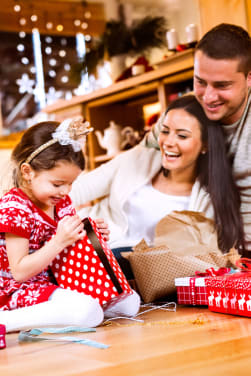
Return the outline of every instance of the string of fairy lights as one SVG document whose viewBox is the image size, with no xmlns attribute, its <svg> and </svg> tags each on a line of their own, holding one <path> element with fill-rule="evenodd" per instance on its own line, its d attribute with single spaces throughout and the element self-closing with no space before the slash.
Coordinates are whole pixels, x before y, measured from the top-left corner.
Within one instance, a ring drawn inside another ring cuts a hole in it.
<svg viewBox="0 0 251 376">
<path fill-rule="evenodd" d="M 29 19 L 27 19 L 27 11 L 25 17 L 22 11 L 22 3 L 15 0 L 13 11 L 17 14 L 17 18 L 20 29 L 19 34 L 19 41 L 17 45 L 17 50 L 20 55 L 20 60 L 23 65 L 30 68 L 15 81 L 18 86 L 19 93 L 24 94 L 28 93 L 33 95 L 40 109 L 60 98 L 70 99 L 73 94 L 77 95 L 85 93 L 92 90 L 92 81 L 85 74 L 82 79 L 80 85 L 76 88 L 72 90 L 64 90 L 64 85 L 69 82 L 69 74 L 71 70 L 71 66 L 70 59 L 67 55 L 67 45 L 69 41 L 69 37 L 64 36 L 65 29 L 62 14 L 58 13 L 58 23 L 51 22 L 47 13 L 45 27 L 48 32 L 41 41 L 41 36 L 37 25 L 39 20 L 38 16 L 34 7 L 30 9 Z M 76 29 L 75 40 L 76 60 L 82 58 L 86 51 L 86 42 L 90 42 L 92 37 L 87 33 L 88 27 L 88 21 L 92 16 L 90 11 L 83 12 L 83 21 L 79 18 L 73 19 L 73 24 Z M 31 35 L 34 61 L 32 62 L 26 53 L 27 41 L 30 43 L 30 36 L 24 30 L 28 22 L 33 24 Z M 51 86 L 45 85 L 45 75 L 49 80 L 57 79 L 57 68 L 60 64 L 61 70 L 60 82 L 62 89 L 58 91 L 52 84 Z M 48 71 L 44 72 L 44 61 L 48 66 Z M 52 30 L 57 30 L 57 36 L 53 35 Z"/>
</svg>

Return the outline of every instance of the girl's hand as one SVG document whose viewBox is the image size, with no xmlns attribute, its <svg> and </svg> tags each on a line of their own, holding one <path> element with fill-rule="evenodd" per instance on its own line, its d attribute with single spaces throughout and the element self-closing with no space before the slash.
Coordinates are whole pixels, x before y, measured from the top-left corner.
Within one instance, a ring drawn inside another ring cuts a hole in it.
<svg viewBox="0 0 251 376">
<path fill-rule="evenodd" d="M 95 219 L 95 220 L 97 227 L 97 228 L 102 235 L 106 241 L 110 241 L 109 240 L 110 231 L 108 225 L 104 220 L 105 219 L 100 218 L 99 219 Z"/>
<path fill-rule="evenodd" d="M 36 275 L 46 268 L 57 255 L 59 253 L 66 247 L 81 239 L 86 235 L 86 231 L 83 228 L 83 224 L 79 216 L 75 215 L 76 216 L 67 216 L 59 221 L 56 233 L 47 243 L 35 252 L 29 254 L 29 240 L 6 232 L 6 249 L 10 267 L 13 277 L 16 281 L 23 282 Z"/>
<path fill-rule="evenodd" d="M 83 224 L 82 221 L 78 215 L 74 215 L 76 216 L 66 216 L 59 221 L 55 237 L 54 236 L 54 241 L 57 241 L 62 247 L 62 249 L 72 244 L 78 240 L 83 238 L 86 234 L 86 232 L 83 228 Z"/>
</svg>

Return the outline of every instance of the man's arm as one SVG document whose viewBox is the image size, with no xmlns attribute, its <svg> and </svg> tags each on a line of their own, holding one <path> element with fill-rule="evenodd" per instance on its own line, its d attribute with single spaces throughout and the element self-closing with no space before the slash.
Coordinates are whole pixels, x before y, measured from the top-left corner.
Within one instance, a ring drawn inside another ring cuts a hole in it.
<svg viewBox="0 0 251 376">
<path fill-rule="evenodd" d="M 143 146 L 151 148 L 159 149 L 158 138 L 162 125 L 165 116 L 165 112 L 163 112 L 160 116 L 157 122 L 153 125 L 151 129 L 145 136 L 141 142 L 140 142 Z"/>
</svg>

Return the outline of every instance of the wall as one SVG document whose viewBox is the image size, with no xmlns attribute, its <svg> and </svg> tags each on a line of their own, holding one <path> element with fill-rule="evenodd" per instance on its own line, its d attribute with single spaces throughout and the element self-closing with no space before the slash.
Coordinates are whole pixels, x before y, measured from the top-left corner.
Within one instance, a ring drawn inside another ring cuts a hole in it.
<svg viewBox="0 0 251 376">
<path fill-rule="evenodd" d="M 249 33 L 251 34 L 251 0 L 246 0 L 246 4 L 247 20 Z"/>
<path fill-rule="evenodd" d="M 223 22 L 228 23 L 232 23 L 241 26 L 246 29 L 250 29 L 250 25 L 248 25 L 248 17 L 247 15 L 249 7 L 249 14 L 251 10 L 250 0 L 199 0 L 200 14 L 200 22 L 202 34 L 203 34 L 216 25 Z"/>
</svg>

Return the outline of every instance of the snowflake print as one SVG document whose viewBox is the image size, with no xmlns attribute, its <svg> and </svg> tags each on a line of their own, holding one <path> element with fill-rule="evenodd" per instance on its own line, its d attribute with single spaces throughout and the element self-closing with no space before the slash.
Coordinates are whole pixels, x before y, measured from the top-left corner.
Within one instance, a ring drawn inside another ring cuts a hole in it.
<svg viewBox="0 0 251 376">
<path fill-rule="evenodd" d="M 37 300 L 40 294 L 41 293 L 36 290 L 32 290 L 34 291 L 29 291 L 27 295 L 24 298 L 24 299 L 26 303 L 31 303 L 35 301 L 33 300 Z"/>
<path fill-rule="evenodd" d="M 5 214 L 0 214 L 0 222 L 4 224 L 8 222 L 9 221 L 9 217 Z"/>
<path fill-rule="evenodd" d="M 22 217 L 18 214 L 13 221 L 16 225 L 18 227 L 22 227 L 24 229 L 28 227 L 29 223 L 27 219 L 28 218 Z"/>
<path fill-rule="evenodd" d="M 12 295 L 12 297 L 10 303 L 10 309 L 16 309 L 18 304 L 17 305 L 18 297 L 18 293 L 16 292 L 15 291 Z"/>
<path fill-rule="evenodd" d="M 19 92 L 22 93 L 33 93 L 33 89 L 32 86 L 33 86 L 35 81 L 29 78 L 28 74 L 24 73 L 26 74 L 22 74 L 21 78 L 17 79 L 16 82 L 19 87 Z"/>
<path fill-rule="evenodd" d="M 42 239 L 44 238 L 44 230 L 39 226 L 37 226 L 33 231 L 32 235 L 31 233 L 30 241 L 31 243 L 36 239 L 39 237 Z"/>
<path fill-rule="evenodd" d="M 65 214 L 71 213 L 72 209 L 69 198 L 62 199 L 60 203 L 56 207 L 56 216 L 55 224 L 48 221 L 47 216 L 43 215 L 21 190 L 14 188 L 9 193 L 0 198 L 0 231 L 0 259 L 0 310 L 10 310 L 24 307 L 36 304 L 39 302 L 47 301 L 49 296 L 57 287 L 51 280 L 50 276 L 47 272 L 47 268 L 37 275 L 34 276 L 25 282 L 21 282 L 15 281 L 10 271 L 9 263 L 6 251 L 5 232 L 11 231 L 14 234 L 22 234 L 29 239 L 29 251 L 34 252 L 41 248 L 46 240 L 49 240 L 55 231 L 59 216 L 58 213 L 63 207 Z"/>
</svg>

